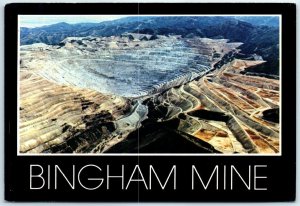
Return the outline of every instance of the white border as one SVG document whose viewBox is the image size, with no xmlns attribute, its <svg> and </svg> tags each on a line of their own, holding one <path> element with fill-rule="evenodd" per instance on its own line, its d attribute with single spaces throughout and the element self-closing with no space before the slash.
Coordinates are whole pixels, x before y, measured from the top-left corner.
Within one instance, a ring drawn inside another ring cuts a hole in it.
<svg viewBox="0 0 300 206">
<path fill-rule="evenodd" d="M 20 65 L 20 32 L 19 18 L 22 16 L 30 16 L 28 15 L 18 15 L 18 42 L 17 47 L 18 51 L 17 64 L 18 73 L 17 74 L 18 78 L 17 85 L 18 90 L 17 107 L 17 156 L 225 156 L 245 156 L 249 157 L 256 156 L 282 156 L 282 104 L 281 106 L 282 98 L 282 75 L 281 77 L 282 69 L 282 15 L 278 14 L 270 15 L 272 14 L 264 15 L 244 15 L 240 14 L 236 15 L 232 14 L 228 15 L 213 14 L 205 15 L 196 15 L 198 14 L 192 15 L 168 15 L 126 15 L 129 16 L 275 16 L 279 17 L 279 46 L 280 44 L 279 51 L 279 76 L 280 84 L 279 91 L 280 99 L 279 103 L 280 107 L 279 128 L 279 139 L 280 149 L 279 153 L 271 154 L 254 154 L 250 153 L 242 154 L 217 154 L 211 153 L 207 154 L 199 153 L 65 153 L 67 154 L 59 153 L 60 154 L 54 153 L 39 153 L 35 154 L 29 153 L 20 153 L 19 150 L 20 145 L 19 144 L 19 123 L 20 117 L 19 119 L 20 113 L 19 107 L 20 91 L 20 83 L 19 79 Z M 108 16 L 106 15 L 98 15 L 101 16 Z M 37 15 L 31 15 L 34 16 L 39 16 Z M 65 16 L 63 15 L 57 15 L 60 16 Z M 79 15 L 73 15 L 76 16 L 81 16 Z"/>
</svg>

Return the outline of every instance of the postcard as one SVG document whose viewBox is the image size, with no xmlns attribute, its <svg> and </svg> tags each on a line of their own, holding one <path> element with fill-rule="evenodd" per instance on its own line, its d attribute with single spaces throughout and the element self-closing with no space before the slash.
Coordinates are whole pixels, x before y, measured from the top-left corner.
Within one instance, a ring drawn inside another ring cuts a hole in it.
<svg viewBox="0 0 300 206">
<path fill-rule="evenodd" d="M 295 157 L 296 123 L 295 38 L 295 4 L 273 4 L 233 4 L 223 4 L 179 3 L 81 4 L 26 4 L 10 4 L 6 6 L 5 37 L 5 86 L 6 132 L 5 139 L 6 199 L 17 201 L 53 201 L 168 202 L 181 201 L 188 202 L 211 201 L 292 201 L 295 197 Z"/>
</svg>

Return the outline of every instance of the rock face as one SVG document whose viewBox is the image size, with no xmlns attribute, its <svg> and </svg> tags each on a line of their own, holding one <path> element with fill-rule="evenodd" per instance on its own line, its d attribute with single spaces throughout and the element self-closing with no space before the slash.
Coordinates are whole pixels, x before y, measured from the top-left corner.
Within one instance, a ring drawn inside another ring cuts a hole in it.
<svg viewBox="0 0 300 206">
<path fill-rule="evenodd" d="M 128 33 L 115 37 L 72 37 L 66 39 L 56 46 L 37 44 L 21 46 L 20 57 L 19 153 L 100 153 L 104 152 L 131 153 L 141 152 L 174 153 L 274 153 L 280 152 L 279 123 L 273 121 L 275 113 L 265 112 L 279 107 L 279 81 L 256 76 L 242 75 L 243 71 L 265 62 L 262 61 L 233 60 L 238 47 L 242 43 L 229 43 L 223 39 L 214 40 L 205 38 L 183 38 L 179 36 L 166 36 Z"/>
</svg>

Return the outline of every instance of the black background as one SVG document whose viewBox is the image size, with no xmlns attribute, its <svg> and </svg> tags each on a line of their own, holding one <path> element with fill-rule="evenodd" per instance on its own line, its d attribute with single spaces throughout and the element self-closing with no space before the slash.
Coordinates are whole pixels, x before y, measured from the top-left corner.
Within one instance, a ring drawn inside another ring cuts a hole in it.
<svg viewBox="0 0 300 206">
<path fill-rule="evenodd" d="M 296 171 L 296 48 L 296 8 L 294 4 L 263 4 L 259 3 L 243 4 L 234 3 L 218 4 L 169 4 L 139 4 L 135 3 L 127 4 L 8 4 L 5 9 L 5 199 L 17 201 L 107 201 L 118 202 L 128 201 L 132 202 L 141 201 L 166 201 L 173 202 L 182 201 L 186 202 L 205 201 L 239 201 L 291 201 L 295 199 Z M 27 156 L 17 156 L 17 48 L 17 14 L 23 14 L 139 14 L 145 14 L 269 14 L 282 14 L 282 88 L 282 156 L 174 156 L 170 157 L 150 156 Z M 29 164 L 53 165 L 57 164 L 65 171 L 72 168 L 73 164 L 79 168 L 87 164 L 96 164 L 104 169 L 108 163 L 118 174 L 123 163 L 130 173 L 137 163 L 148 172 L 149 164 L 154 166 L 157 171 L 165 174 L 169 172 L 172 165 L 177 165 L 177 187 L 175 191 L 168 187 L 163 192 L 158 186 L 156 190 L 146 190 L 141 183 L 139 189 L 132 184 L 130 190 L 122 191 L 119 186 L 120 182 L 116 181 L 112 182 L 110 191 L 103 188 L 92 192 L 80 188 L 73 190 L 67 187 L 56 190 L 29 190 Z M 200 170 L 209 174 L 215 165 L 233 165 L 243 174 L 247 175 L 249 165 L 267 165 L 267 191 L 247 191 L 243 185 L 233 190 L 191 190 L 191 165 L 196 165 Z"/>
</svg>

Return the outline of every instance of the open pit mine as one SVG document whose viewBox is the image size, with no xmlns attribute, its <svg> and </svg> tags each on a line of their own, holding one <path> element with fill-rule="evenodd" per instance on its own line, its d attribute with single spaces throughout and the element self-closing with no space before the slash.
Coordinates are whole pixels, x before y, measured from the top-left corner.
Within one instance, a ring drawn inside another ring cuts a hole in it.
<svg viewBox="0 0 300 206">
<path fill-rule="evenodd" d="M 256 76 L 247 75 L 246 70 L 264 63 L 264 60 L 244 60 L 236 58 L 241 42 L 229 42 L 225 39 L 185 38 L 175 35 L 147 35 L 131 33 L 126 33 L 120 36 L 102 37 L 68 37 L 57 45 L 48 45 L 41 43 L 20 46 L 19 79 L 19 130 L 18 137 L 20 153 L 167 153 L 211 153 L 238 154 L 255 153 L 272 154 L 280 152 L 280 126 L 279 121 L 280 89 L 279 80 Z"/>
</svg>

